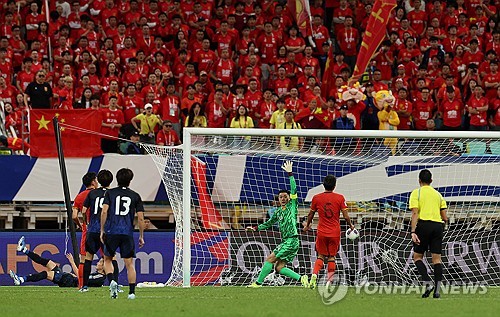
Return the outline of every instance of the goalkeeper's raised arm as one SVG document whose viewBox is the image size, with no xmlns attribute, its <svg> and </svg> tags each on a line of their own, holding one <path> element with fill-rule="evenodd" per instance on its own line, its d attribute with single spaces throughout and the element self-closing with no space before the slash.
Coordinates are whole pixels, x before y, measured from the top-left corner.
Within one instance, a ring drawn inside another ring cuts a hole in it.
<svg viewBox="0 0 500 317">
<path fill-rule="evenodd" d="M 271 228 L 278 220 L 280 224 L 280 231 L 283 238 L 298 236 L 298 233 L 296 227 L 296 220 L 298 212 L 297 195 L 296 183 L 293 174 L 293 163 L 290 161 L 286 161 L 281 168 L 288 173 L 290 185 L 290 191 L 283 189 L 279 191 L 278 198 L 281 212 L 275 212 L 270 219 L 256 227 L 249 227 L 248 230 L 265 230 Z"/>
</svg>

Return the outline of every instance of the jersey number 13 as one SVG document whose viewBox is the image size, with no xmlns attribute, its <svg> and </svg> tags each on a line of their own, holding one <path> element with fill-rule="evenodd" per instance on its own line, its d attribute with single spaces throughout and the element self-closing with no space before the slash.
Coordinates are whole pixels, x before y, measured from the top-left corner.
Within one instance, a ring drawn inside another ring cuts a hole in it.
<svg viewBox="0 0 500 317">
<path fill-rule="evenodd" d="M 127 196 L 117 196 L 115 202 L 115 215 L 120 216 L 124 216 L 128 214 L 130 210 L 131 200 L 131 198 Z"/>
</svg>

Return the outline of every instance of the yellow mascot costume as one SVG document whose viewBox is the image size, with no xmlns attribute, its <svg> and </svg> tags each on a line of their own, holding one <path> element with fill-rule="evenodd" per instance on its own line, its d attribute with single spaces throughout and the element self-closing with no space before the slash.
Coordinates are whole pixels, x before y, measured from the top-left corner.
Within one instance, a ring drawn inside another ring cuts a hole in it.
<svg viewBox="0 0 500 317">
<path fill-rule="evenodd" d="M 399 125 L 400 121 L 399 117 L 396 111 L 393 110 L 395 99 L 391 91 L 383 90 L 379 90 L 381 91 L 374 92 L 373 96 L 377 105 L 382 106 L 383 110 L 379 111 L 377 115 L 379 120 L 379 130 L 397 130 L 397 126 Z M 395 155 L 397 151 L 398 138 L 385 138 L 383 144 L 391 149 L 392 154 Z"/>
</svg>

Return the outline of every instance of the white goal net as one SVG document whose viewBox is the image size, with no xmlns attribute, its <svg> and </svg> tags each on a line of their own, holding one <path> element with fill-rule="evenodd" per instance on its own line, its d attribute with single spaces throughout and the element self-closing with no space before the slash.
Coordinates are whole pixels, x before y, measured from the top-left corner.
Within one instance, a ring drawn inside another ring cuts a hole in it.
<svg viewBox="0 0 500 317">
<path fill-rule="evenodd" d="M 418 172 L 428 168 L 433 174 L 433 186 L 443 195 L 448 204 L 449 223 L 445 231 L 443 247 L 444 280 L 449 282 L 500 285 L 500 132 L 447 132 L 356 131 L 310 130 L 185 129 L 184 145 L 177 147 L 144 146 L 155 162 L 162 177 L 176 221 L 175 255 L 170 278 L 166 284 L 174 286 L 205 285 L 246 285 L 255 280 L 265 259 L 281 241 L 278 225 L 264 231 L 248 232 L 243 228 L 263 223 L 273 212 L 275 197 L 280 189 L 289 189 L 288 177 L 280 167 L 285 160 L 293 160 L 299 205 L 297 222 L 301 244 L 298 254 L 288 267 L 300 274 L 310 274 L 316 257 L 314 245 L 315 230 L 303 234 L 302 225 L 308 213 L 312 196 L 323 191 L 322 182 L 325 175 L 336 175 L 337 181 L 336 192 L 343 194 L 348 202 L 349 214 L 361 237 L 354 241 L 347 240 L 343 234 L 338 255 L 336 275 L 349 284 L 368 282 L 375 283 L 414 284 L 420 279 L 414 265 L 409 226 L 411 215 L 408 205 L 409 193 L 418 186 Z M 265 280 L 265 285 L 298 285 L 294 280 L 272 272 Z M 347 228 L 341 216 L 342 232 Z"/>
</svg>

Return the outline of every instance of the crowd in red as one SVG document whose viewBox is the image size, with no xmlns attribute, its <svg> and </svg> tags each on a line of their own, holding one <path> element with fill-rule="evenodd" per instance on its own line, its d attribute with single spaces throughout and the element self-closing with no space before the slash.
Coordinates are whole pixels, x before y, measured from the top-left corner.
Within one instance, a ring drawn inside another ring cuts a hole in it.
<svg viewBox="0 0 500 317">
<path fill-rule="evenodd" d="M 179 134 L 182 126 L 279 128 L 285 122 L 284 111 L 289 108 L 296 113 L 326 113 L 329 119 L 320 128 L 350 128 L 349 125 L 335 125 L 335 119 L 341 117 L 339 110 L 345 101 L 339 100 L 337 92 L 350 78 L 374 0 L 311 0 L 311 21 L 303 35 L 296 25 L 286 1 L 254 0 L 187 0 L 100 0 L 78 1 L 50 0 L 48 10 L 44 0 L 2 0 L 0 7 L 0 97 L 4 103 L 7 127 L 12 126 L 22 133 L 25 111 L 30 104 L 23 94 L 38 72 L 52 88 L 53 99 L 45 108 L 64 109 L 100 109 L 103 122 L 102 132 L 113 137 L 139 134 L 144 142 L 154 142 L 159 130 Z M 352 118 L 356 129 L 379 129 L 378 108 L 371 96 L 372 91 L 390 90 L 396 98 L 394 109 L 401 120 L 396 129 L 427 129 L 426 120 L 434 119 L 442 130 L 498 130 L 500 126 L 500 76 L 497 59 L 500 53 L 500 0 L 467 0 L 445 1 L 399 0 L 386 29 L 386 39 L 376 53 L 363 79 L 368 98 L 360 104 L 348 103 L 348 116 Z M 329 58 L 330 47 L 333 52 L 332 71 L 325 76 L 324 71 Z M 245 106 L 251 123 L 236 111 L 241 104 Z M 163 144 L 178 143 L 178 139 L 163 136 Z M 116 147 L 104 143 L 105 151 L 116 151 Z M 286 107 L 278 109 L 276 103 L 282 100 Z M 270 122 L 275 111 L 281 112 Z"/>
</svg>

